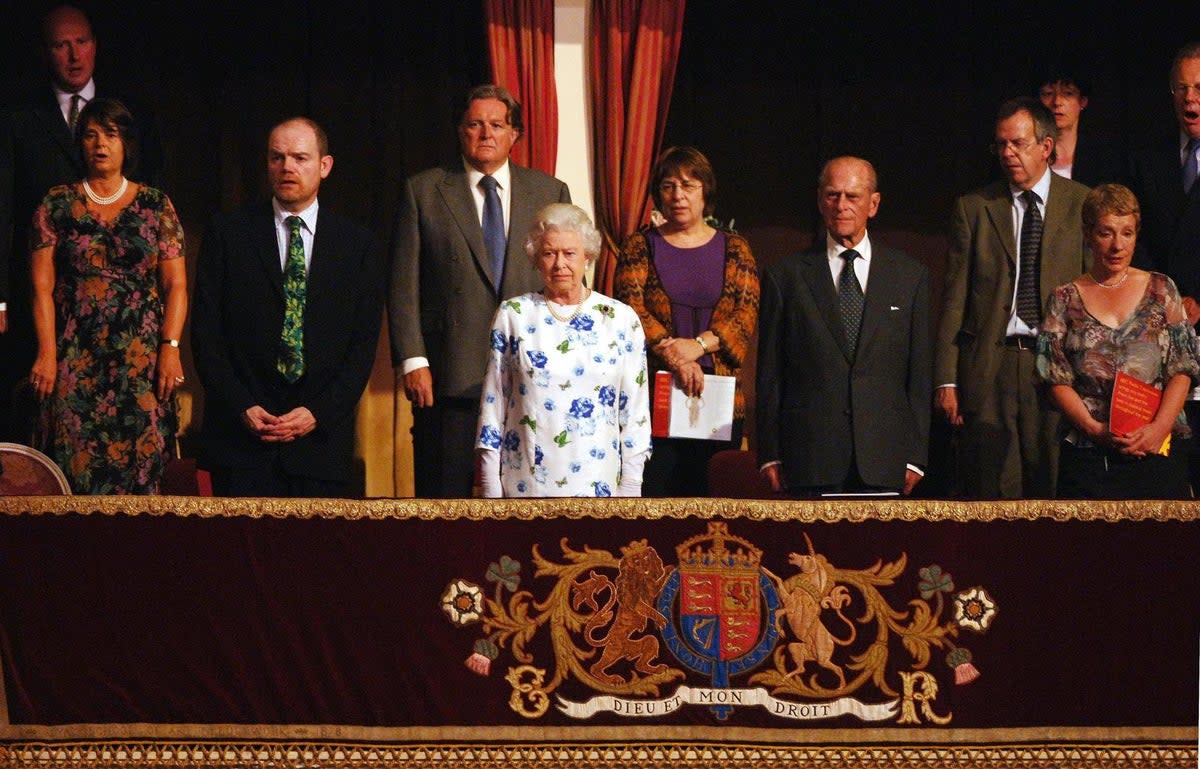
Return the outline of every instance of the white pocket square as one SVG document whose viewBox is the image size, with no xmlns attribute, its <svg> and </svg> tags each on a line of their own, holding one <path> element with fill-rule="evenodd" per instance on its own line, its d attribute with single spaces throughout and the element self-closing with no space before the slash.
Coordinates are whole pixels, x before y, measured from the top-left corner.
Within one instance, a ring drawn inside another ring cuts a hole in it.
<svg viewBox="0 0 1200 769">
<path fill-rule="evenodd" d="M 900 309 L 900 307 L 896 306 L 890 306 L 889 310 L 890 309 L 892 311 L 899 311 Z"/>
</svg>

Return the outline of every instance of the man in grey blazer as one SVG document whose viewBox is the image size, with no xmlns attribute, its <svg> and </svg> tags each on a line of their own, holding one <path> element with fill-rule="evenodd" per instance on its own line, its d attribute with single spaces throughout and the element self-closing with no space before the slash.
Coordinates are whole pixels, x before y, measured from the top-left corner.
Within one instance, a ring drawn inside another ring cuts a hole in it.
<svg viewBox="0 0 1200 769">
<path fill-rule="evenodd" d="M 852 156 L 829 160 L 821 175 L 817 198 L 828 235 L 821 246 L 773 264 L 762 280 L 756 387 L 759 461 L 771 488 L 802 496 L 871 491 L 898 491 L 908 495 L 922 476 L 927 461 L 931 362 L 929 318 L 929 279 L 926 267 L 901 252 L 872 241 L 867 233 L 867 221 L 876 214 L 880 201 L 875 171 L 869 162 Z"/>
<path fill-rule="evenodd" d="M 957 460 L 964 494 L 977 498 L 1052 498 L 1058 463 L 1058 415 L 1036 383 L 1034 369 L 1038 328 L 1047 297 L 1054 288 L 1075 279 L 1087 269 L 1089 260 L 1082 236 L 1081 207 L 1088 188 L 1051 172 L 1057 130 L 1052 115 L 1040 101 L 1026 98 L 1006 101 L 998 112 L 993 146 L 1006 179 L 959 197 L 952 222 L 943 309 L 936 343 L 935 408 L 950 424 L 961 428 Z"/>
<path fill-rule="evenodd" d="M 470 497 L 473 483 L 475 434 L 490 325 L 501 299 L 539 289 L 542 282 L 524 255 L 524 242 L 535 213 L 546 204 L 571 201 L 567 185 L 552 176 L 509 163 L 509 152 L 523 131 L 520 106 L 505 88 L 485 84 L 470 90 L 458 129 L 462 157 L 459 162 L 422 172 L 406 180 L 394 231 L 389 292 L 389 321 L 392 359 L 413 407 L 413 432 L 416 491 L 418 497 Z"/>
</svg>

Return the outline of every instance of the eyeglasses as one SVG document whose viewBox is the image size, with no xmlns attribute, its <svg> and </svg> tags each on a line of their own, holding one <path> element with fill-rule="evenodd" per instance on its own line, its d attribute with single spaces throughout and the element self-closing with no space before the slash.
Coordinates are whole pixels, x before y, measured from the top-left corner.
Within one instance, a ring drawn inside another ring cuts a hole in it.
<svg viewBox="0 0 1200 769">
<path fill-rule="evenodd" d="M 1003 155 L 1006 149 L 1010 148 L 1019 154 L 1041 143 L 1035 140 L 1023 140 L 996 140 L 988 145 L 990 151 L 996 155 Z"/>
<path fill-rule="evenodd" d="M 1170 86 L 1170 91 L 1173 96 L 1177 98 L 1187 98 L 1190 91 L 1195 90 L 1200 94 L 1200 83 L 1192 84 L 1178 83 Z"/>
<path fill-rule="evenodd" d="M 659 191 L 662 196 L 666 197 L 674 194 L 677 189 L 681 189 L 686 195 L 690 195 L 702 189 L 703 185 L 698 182 L 688 181 L 679 183 L 669 182 L 663 182 L 659 187 Z"/>
</svg>

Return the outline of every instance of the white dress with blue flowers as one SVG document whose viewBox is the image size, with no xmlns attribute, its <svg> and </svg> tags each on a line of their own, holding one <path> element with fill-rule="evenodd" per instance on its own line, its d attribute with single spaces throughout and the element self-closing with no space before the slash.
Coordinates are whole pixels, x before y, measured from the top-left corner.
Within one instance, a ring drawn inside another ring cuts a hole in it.
<svg viewBox="0 0 1200 769">
<path fill-rule="evenodd" d="M 574 318 L 567 323 L 554 317 L 540 292 L 505 300 L 498 310 L 492 327 L 489 359 L 481 397 L 478 448 L 499 451 L 501 484 L 505 497 L 612 496 L 618 491 L 623 459 L 647 456 L 652 442 L 644 333 L 639 318 L 629 306 L 593 291 Z"/>
</svg>

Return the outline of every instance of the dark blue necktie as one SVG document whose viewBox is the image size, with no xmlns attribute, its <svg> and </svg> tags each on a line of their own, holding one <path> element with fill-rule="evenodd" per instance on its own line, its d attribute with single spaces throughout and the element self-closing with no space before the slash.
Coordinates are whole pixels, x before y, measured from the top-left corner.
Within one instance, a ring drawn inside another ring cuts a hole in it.
<svg viewBox="0 0 1200 769">
<path fill-rule="evenodd" d="M 1194 185 L 1200 172 L 1200 163 L 1197 156 L 1200 149 L 1200 139 L 1192 138 L 1188 144 L 1186 149 L 1187 155 L 1183 169 L 1183 185 L 1185 193 L 1189 193 Z"/>
<path fill-rule="evenodd" d="M 484 176 L 479 183 L 484 190 L 483 229 L 484 240 L 490 257 L 494 289 L 499 293 L 502 281 L 507 243 L 502 207 L 497 189 L 498 183 L 493 176 Z"/>
</svg>

